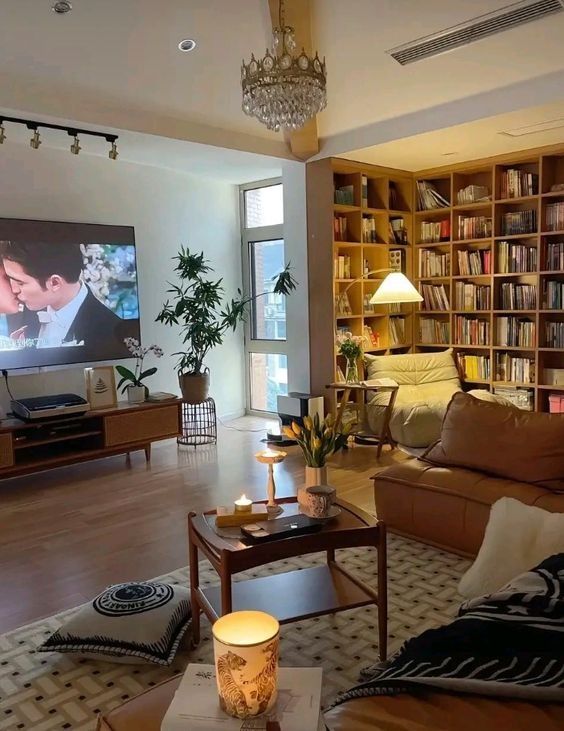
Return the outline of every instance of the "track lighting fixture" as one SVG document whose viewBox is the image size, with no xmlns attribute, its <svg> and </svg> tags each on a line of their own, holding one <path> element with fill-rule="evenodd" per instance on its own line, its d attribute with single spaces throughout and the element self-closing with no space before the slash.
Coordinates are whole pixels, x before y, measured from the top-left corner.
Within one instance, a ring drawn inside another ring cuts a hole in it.
<svg viewBox="0 0 564 731">
<path fill-rule="evenodd" d="M 109 153 L 109 158 L 113 160 L 117 160 L 118 154 L 116 142 L 119 136 L 110 133 L 88 130 L 45 122 L 20 118 L 10 117 L 2 115 L 0 118 L 0 145 L 4 142 L 6 138 L 4 123 L 11 123 L 25 125 L 28 129 L 34 131 L 30 140 L 30 146 L 34 149 L 38 149 L 42 142 L 40 138 L 39 128 L 50 129 L 64 131 L 73 139 L 70 149 L 72 154 L 78 155 L 82 149 L 80 145 L 79 135 L 84 136 L 91 136 L 105 139 L 111 146 Z"/>
<path fill-rule="evenodd" d="M 38 130 L 35 127 L 32 137 L 30 141 L 30 146 L 34 149 L 38 149 L 39 147 L 42 143 L 40 139 L 40 135 Z"/>
<path fill-rule="evenodd" d="M 72 3 L 68 0 L 58 0 L 52 4 L 52 8 L 53 12 L 60 15 L 68 13 L 72 10 Z"/>
<path fill-rule="evenodd" d="M 79 142 L 78 134 L 74 134 L 74 140 L 70 147 L 71 154 L 78 155 L 81 149 Z M 72 135 L 71 131 L 68 133 Z"/>
</svg>

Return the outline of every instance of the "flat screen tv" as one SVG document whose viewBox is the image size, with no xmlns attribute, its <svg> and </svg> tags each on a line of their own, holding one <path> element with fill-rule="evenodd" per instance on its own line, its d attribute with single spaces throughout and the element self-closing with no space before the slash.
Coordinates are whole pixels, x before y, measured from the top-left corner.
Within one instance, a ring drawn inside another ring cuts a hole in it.
<svg viewBox="0 0 564 731">
<path fill-rule="evenodd" d="M 11 219 L 0 219 L 0 369 L 18 369 L 109 360 L 130 357 L 123 340 L 128 337 L 140 338 L 139 306 L 134 227 Z"/>
</svg>

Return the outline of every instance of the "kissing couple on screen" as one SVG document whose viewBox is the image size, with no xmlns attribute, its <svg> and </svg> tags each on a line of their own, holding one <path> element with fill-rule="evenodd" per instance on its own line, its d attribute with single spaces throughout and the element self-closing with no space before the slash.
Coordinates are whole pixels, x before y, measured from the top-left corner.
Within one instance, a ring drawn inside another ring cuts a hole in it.
<svg viewBox="0 0 564 731">
<path fill-rule="evenodd" d="M 84 258 L 79 244 L 55 244 L 36 242 L 12 242 L 2 241 L 0 245 L 0 312 L 5 316 L 6 324 L 3 341 L 8 337 L 20 347 L 53 348 L 68 346 L 84 346 L 99 358 L 104 358 L 106 353 L 116 353 L 116 347 L 123 346 L 124 321 L 97 298 L 83 280 Z"/>
</svg>

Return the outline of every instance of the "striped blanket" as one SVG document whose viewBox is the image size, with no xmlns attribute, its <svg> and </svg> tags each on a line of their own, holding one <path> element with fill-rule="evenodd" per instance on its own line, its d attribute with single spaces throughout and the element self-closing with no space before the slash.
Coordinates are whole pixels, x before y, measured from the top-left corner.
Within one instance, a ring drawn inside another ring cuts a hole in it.
<svg viewBox="0 0 564 731">
<path fill-rule="evenodd" d="M 535 568 L 519 576 L 496 593 L 470 600 L 462 605 L 457 618 L 449 625 L 428 631 L 406 642 L 397 654 L 386 664 L 369 668 L 363 675 L 363 682 L 337 698 L 334 705 L 356 698 L 436 689 L 535 700 L 564 701 L 564 554 L 557 554 L 547 559 Z"/>
</svg>

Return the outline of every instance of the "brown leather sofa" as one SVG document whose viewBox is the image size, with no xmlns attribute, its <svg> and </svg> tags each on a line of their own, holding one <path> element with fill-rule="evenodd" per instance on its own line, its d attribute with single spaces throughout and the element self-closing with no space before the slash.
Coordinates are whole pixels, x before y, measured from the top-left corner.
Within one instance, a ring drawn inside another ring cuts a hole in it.
<svg viewBox="0 0 564 731">
<path fill-rule="evenodd" d="M 492 698 L 434 692 L 419 696 L 403 695 L 356 699 L 336 707 L 325 714 L 326 727 L 332 731 L 528 731 L 534 729 L 541 731 L 561 731 L 564 725 L 564 705 L 553 703 L 534 704 L 522 701 L 499 701 Z M 162 720 L 178 686 L 179 676 L 157 686 L 128 701 L 98 720 L 98 731 L 160 731 Z"/>
</svg>

